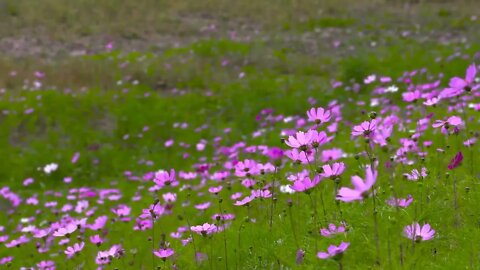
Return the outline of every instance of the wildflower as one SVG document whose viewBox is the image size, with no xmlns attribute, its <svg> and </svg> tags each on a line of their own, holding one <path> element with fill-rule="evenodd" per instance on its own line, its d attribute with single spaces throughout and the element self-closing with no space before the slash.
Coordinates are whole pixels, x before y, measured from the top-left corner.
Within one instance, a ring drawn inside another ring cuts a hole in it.
<svg viewBox="0 0 480 270">
<path fill-rule="evenodd" d="M 451 126 L 455 127 L 463 125 L 463 122 L 461 118 L 457 116 L 450 116 L 446 121 L 440 120 L 436 120 L 432 125 L 433 128 L 443 127 L 448 128 Z"/>
<path fill-rule="evenodd" d="M 363 135 L 363 136 L 367 137 L 375 131 L 376 127 L 376 121 L 375 119 L 371 119 L 373 120 L 363 122 L 359 125 L 354 126 L 351 134 L 354 136 L 359 136 Z"/>
<path fill-rule="evenodd" d="M 80 242 L 82 243 L 76 243 L 72 246 L 67 247 L 65 251 L 64 252 L 67 256 L 68 258 L 72 258 L 74 255 L 78 253 L 82 250 L 83 250 L 85 244 L 83 243 L 85 242 Z"/>
<path fill-rule="evenodd" d="M 190 227 L 191 231 L 193 231 L 204 236 L 217 232 L 218 229 L 216 225 L 207 223 L 202 224 L 204 225 L 192 226 Z"/>
<path fill-rule="evenodd" d="M 474 83 L 477 72 L 477 69 L 475 64 L 471 64 L 467 69 L 466 73 L 465 78 L 455 77 L 450 80 L 449 85 L 452 88 L 457 89 L 461 89 L 467 91 L 471 91 Z"/>
<path fill-rule="evenodd" d="M 391 205 L 389 206 L 405 208 L 409 206 L 413 201 L 413 197 L 410 195 L 408 195 L 406 199 L 404 198 L 395 198 L 393 197 L 388 200 L 387 199 L 387 204 Z"/>
<path fill-rule="evenodd" d="M 414 169 L 410 172 L 412 173 L 405 173 L 403 174 L 407 179 L 412 181 L 416 181 L 423 178 L 427 177 L 428 173 L 427 174 L 427 169 L 424 167 L 423 166 L 420 172 L 416 169 Z"/>
<path fill-rule="evenodd" d="M 460 165 L 463 160 L 463 155 L 461 151 L 459 152 L 458 152 L 450 162 L 447 169 L 452 170 L 456 168 Z"/>
<path fill-rule="evenodd" d="M 295 181 L 290 187 L 293 190 L 299 192 L 308 192 L 308 190 L 316 186 L 320 181 L 321 180 L 319 176 L 315 176 L 312 181 L 310 178 L 311 177 L 306 176 L 300 180 Z"/>
<path fill-rule="evenodd" d="M 305 133 L 306 132 L 299 131 L 294 135 L 296 136 L 289 136 L 285 143 L 289 146 L 293 148 L 298 148 L 302 150 L 303 151 L 307 150 L 309 145 L 311 144 L 313 140 L 313 136 L 315 135 L 313 130 L 309 130 L 309 131 Z"/>
<path fill-rule="evenodd" d="M 155 250 L 153 251 L 154 255 L 164 260 L 166 260 L 166 259 L 174 254 L 174 250 L 170 248 L 165 248 L 167 249 L 163 249 Z"/>
<path fill-rule="evenodd" d="M 317 253 L 317 257 L 321 259 L 325 259 L 330 258 L 339 259 L 349 246 L 351 244 L 347 242 L 342 242 L 339 246 L 331 245 L 328 247 L 327 252 L 319 252 Z"/>
<path fill-rule="evenodd" d="M 162 170 L 156 172 L 153 180 L 159 187 L 168 186 L 176 186 L 178 185 L 178 181 L 176 179 L 176 174 L 174 169 L 173 169 L 169 172 Z"/>
<path fill-rule="evenodd" d="M 100 237 L 101 236 L 97 234 L 95 235 L 89 237 L 91 238 L 89 238 L 91 243 L 96 245 L 99 246 L 105 241 Z"/>
<path fill-rule="evenodd" d="M 349 188 L 345 187 L 340 188 L 337 195 L 337 199 L 345 202 L 349 202 L 357 200 L 362 200 L 368 196 L 370 190 L 376 182 L 377 175 L 377 171 L 376 171 L 369 166 L 366 169 L 366 179 L 365 181 L 358 176 L 352 176 L 351 181 L 354 187 L 354 189 Z"/>
<path fill-rule="evenodd" d="M 338 177 L 344 172 L 345 168 L 345 164 L 342 162 L 338 163 L 333 163 L 332 165 L 328 164 L 322 166 L 323 171 L 324 172 L 320 175 L 324 177 L 330 177 L 328 178 L 334 179 Z"/>
<path fill-rule="evenodd" d="M 308 120 L 312 122 L 316 122 L 317 124 L 324 123 L 329 121 L 331 117 L 331 111 L 325 109 L 321 107 L 317 107 L 319 108 L 312 108 L 308 111 L 307 112 Z"/>
<path fill-rule="evenodd" d="M 40 270 L 55 270 L 55 263 L 56 262 L 48 260 L 50 261 L 41 261 L 41 262 L 37 264 L 37 266 L 39 269 Z"/>
<path fill-rule="evenodd" d="M 422 227 L 416 222 L 411 225 L 406 226 L 404 229 L 404 236 L 410 239 L 417 241 L 417 242 L 431 240 L 434 236 L 436 231 L 430 228 L 432 227 L 428 224 L 424 224 Z"/>
<path fill-rule="evenodd" d="M 335 224 L 331 223 L 330 223 L 328 227 L 329 228 L 321 228 L 320 231 L 321 235 L 325 237 L 328 237 L 332 235 L 337 234 L 344 233 L 345 231 L 345 227 L 343 224 L 338 226 L 338 228 Z"/>
</svg>

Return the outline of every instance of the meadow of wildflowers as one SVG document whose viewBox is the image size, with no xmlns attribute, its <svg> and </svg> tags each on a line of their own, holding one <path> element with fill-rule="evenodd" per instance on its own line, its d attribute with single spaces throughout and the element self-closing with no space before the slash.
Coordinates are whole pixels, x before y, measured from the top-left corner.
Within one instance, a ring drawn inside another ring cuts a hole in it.
<svg viewBox="0 0 480 270">
<path fill-rule="evenodd" d="M 349 37 L 350 30 L 331 22 L 333 27 L 322 26 L 334 58 L 328 64 L 338 69 L 321 68 L 308 61 L 309 55 L 298 55 L 305 64 L 295 62 L 295 48 L 271 49 L 258 33 L 240 37 L 229 32 L 226 39 L 205 39 L 161 52 L 124 52 L 109 41 L 101 52 L 86 55 L 79 61 L 89 69 L 110 67 L 114 84 L 83 86 L 60 87 L 55 84 L 55 70 L 21 74 L 21 70 L 8 70 L 0 98 L 0 125 L 3 154 L 0 175 L 0 269 L 436 269 L 480 269 L 480 217 L 477 206 L 480 196 L 478 158 L 480 94 L 480 47 L 468 30 L 449 29 L 440 34 L 393 28 L 383 29 L 380 38 L 368 31 L 358 37 Z M 479 27 L 474 16 L 466 16 L 469 27 Z M 329 35 L 336 32 L 347 34 L 340 40 Z M 259 52 L 277 58 L 270 63 Z M 159 75 L 168 82 L 152 82 Z M 389 46 L 392 37 L 399 46 Z M 214 26 L 200 31 L 216 31 Z"/>
</svg>

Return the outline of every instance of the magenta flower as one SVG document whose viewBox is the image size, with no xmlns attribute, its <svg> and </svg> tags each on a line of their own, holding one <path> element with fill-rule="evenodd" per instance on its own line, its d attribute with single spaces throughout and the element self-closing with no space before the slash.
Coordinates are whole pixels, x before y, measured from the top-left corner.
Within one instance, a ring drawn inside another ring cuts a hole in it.
<svg viewBox="0 0 480 270">
<path fill-rule="evenodd" d="M 427 170 L 425 167 L 422 167 L 421 171 L 417 170 L 418 169 L 414 169 L 410 172 L 412 173 L 404 173 L 403 176 L 407 178 L 409 180 L 413 181 L 417 181 L 417 180 L 425 178 L 428 175 Z"/>
<path fill-rule="evenodd" d="M 346 168 L 344 163 L 342 162 L 338 163 L 333 163 L 332 165 L 328 164 L 322 166 L 323 172 L 321 175 L 321 176 L 329 178 L 334 179 L 341 175 L 344 172 L 345 168 Z"/>
<path fill-rule="evenodd" d="M 174 250 L 170 248 L 165 248 L 167 249 L 163 249 L 155 250 L 153 251 L 154 255 L 164 260 L 166 260 L 166 259 L 174 254 Z"/>
<path fill-rule="evenodd" d="M 319 252 L 317 253 L 317 257 L 321 259 L 325 259 L 330 258 L 339 259 L 349 246 L 351 244 L 347 242 L 342 242 L 339 246 L 331 245 L 328 247 L 327 252 Z"/>
<path fill-rule="evenodd" d="M 345 232 L 345 227 L 343 224 L 338 226 L 338 228 L 335 224 L 331 223 L 330 223 L 328 227 L 329 228 L 321 228 L 320 231 L 321 235 L 325 237 L 327 237 L 331 236 L 335 234 L 340 234 Z"/>
<path fill-rule="evenodd" d="M 376 123 L 375 119 L 371 119 L 373 120 L 363 122 L 359 125 L 354 126 L 352 132 L 350 133 L 354 136 L 362 136 L 368 137 L 375 131 L 376 127 Z"/>
<path fill-rule="evenodd" d="M 176 186 L 178 185 L 178 181 L 176 179 L 176 174 L 174 169 L 171 169 L 170 172 L 169 172 L 162 170 L 156 172 L 153 180 L 159 187 L 168 186 Z"/>
<path fill-rule="evenodd" d="M 57 269 L 55 267 L 55 263 L 56 262 L 48 260 L 50 261 L 41 261 L 41 262 L 37 264 L 37 266 L 39 269 L 40 270 L 53 270 Z"/>
<path fill-rule="evenodd" d="M 325 110 L 324 108 L 319 107 L 317 108 L 312 108 L 308 111 L 307 112 L 308 120 L 312 122 L 316 122 L 317 124 L 324 123 L 329 121 L 331 117 L 331 113 L 329 110 Z"/>
<path fill-rule="evenodd" d="M 16 247 L 20 247 L 23 244 L 27 243 L 31 240 L 29 238 L 23 235 L 16 239 L 12 240 L 4 245 L 8 248 Z"/>
<path fill-rule="evenodd" d="M 82 243 L 76 243 L 72 246 L 67 247 L 65 251 L 64 252 L 67 256 L 68 258 L 72 258 L 74 255 L 78 253 L 82 250 L 83 250 L 85 244 L 83 243 L 85 242 L 80 242 Z"/>
<path fill-rule="evenodd" d="M 215 233 L 218 229 L 216 225 L 207 223 L 202 224 L 204 225 L 192 226 L 190 227 L 191 231 L 195 232 L 204 236 Z"/>
<path fill-rule="evenodd" d="M 387 204 L 391 205 L 389 206 L 405 208 L 409 206 L 413 201 L 413 197 L 410 195 L 408 195 L 407 198 L 395 198 L 393 197 L 388 200 L 387 199 Z"/>
<path fill-rule="evenodd" d="M 477 72 L 477 69 L 475 64 L 471 64 L 467 69 L 466 73 L 465 78 L 455 77 L 450 80 L 449 85 L 452 88 L 457 89 L 468 90 L 472 90 L 472 89 Z"/>
<path fill-rule="evenodd" d="M 89 238 L 91 243 L 96 245 L 99 246 L 105 241 L 100 237 L 101 236 L 97 234 L 95 235 L 89 237 L 91 238 Z"/>
<path fill-rule="evenodd" d="M 240 206 L 247 205 L 254 199 L 256 199 L 252 196 L 248 196 L 244 198 L 235 202 L 234 205 L 236 206 Z"/>
<path fill-rule="evenodd" d="M 459 152 L 458 152 L 450 162 L 447 169 L 452 170 L 456 168 L 460 165 L 463 160 L 463 155 L 461 151 Z"/>
<path fill-rule="evenodd" d="M 215 187 L 210 187 L 208 190 L 209 192 L 214 194 L 218 194 L 223 188 L 222 186 L 213 186 Z"/>
<path fill-rule="evenodd" d="M 411 225 L 406 226 L 404 229 L 404 236 L 410 239 L 417 241 L 417 242 L 431 240 L 434 236 L 436 231 L 430 228 L 432 227 L 428 224 L 424 224 L 422 227 L 416 222 Z"/>
<path fill-rule="evenodd" d="M 295 181 L 290 187 L 293 190 L 299 192 L 309 192 L 308 190 L 316 186 L 320 181 L 321 180 L 319 176 L 315 176 L 312 181 L 309 176 L 307 176 L 303 178 Z"/>
<path fill-rule="evenodd" d="M 238 162 L 235 166 L 235 175 L 238 177 L 249 177 L 252 175 L 256 175 L 260 174 L 258 163 L 253 160 L 249 159 L 246 159 L 243 161 Z"/>
<path fill-rule="evenodd" d="M 377 172 L 369 166 L 366 169 L 366 180 L 364 181 L 358 176 L 352 176 L 351 181 L 354 187 L 354 189 L 349 188 L 345 187 L 340 188 L 337 195 L 337 199 L 345 202 L 349 202 L 357 200 L 362 200 L 369 196 L 369 192 L 371 188 L 372 188 L 376 181 L 377 176 Z"/>
<path fill-rule="evenodd" d="M 286 156 L 296 163 L 307 164 L 314 161 L 314 158 L 313 153 L 309 153 L 308 155 L 303 151 L 298 151 L 300 150 L 293 148 L 295 149 L 289 150 L 288 150 L 285 152 Z"/>
<path fill-rule="evenodd" d="M 11 263 L 13 261 L 13 257 L 11 256 L 6 257 L 0 258 L 0 265 L 3 265 Z"/>
<path fill-rule="evenodd" d="M 295 136 L 289 136 L 285 143 L 289 146 L 293 148 L 299 148 L 304 151 L 308 149 L 308 147 L 313 141 L 314 134 L 315 135 L 319 136 L 318 135 L 318 131 L 316 135 L 313 130 L 310 130 L 307 132 L 298 131 Z"/>
<path fill-rule="evenodd" d="M 436 120 L 432 125 L 433 128 L 443 127 L 447 128 L 451 126 L 455 127 L 463 125 L 463 122 L 461 118 L 457 116 L 450 116 L 446 121 L 440 120 Z"/>
</svg>

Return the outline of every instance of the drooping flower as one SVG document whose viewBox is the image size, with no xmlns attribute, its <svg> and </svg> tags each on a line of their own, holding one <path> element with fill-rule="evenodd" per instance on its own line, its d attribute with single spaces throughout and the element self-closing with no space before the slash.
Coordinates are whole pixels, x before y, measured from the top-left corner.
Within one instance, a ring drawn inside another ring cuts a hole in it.
<svg viewBox="0 0 480 270">
<path fill-rule="evenodd" d="M 318 252 L 317 255 L 318 258 L 323 259 L 333 258 L 336 259 L 340 258 L 342 255 L 346 250 L 349 247 L 350 243 L 346 242 L 342 242 L 339 246 L 331 245 L 328 247 L 327 252 Z"/>
<path fill-rule="evenodd" d="M 447 169 L 452 170 L 456 168 L 460 165 L 463 160 L 463 155 L 461 151 L 459 152 L 458 152 L 450 162 Z"/>
<path fill-rule="evenodd" d="M 425 224 L 422 226 L 418 225 L 420 224 L 416 222 L 411 225 L 406 226 L 404 229 L 404 236 L 410 239 L 417 241 L 417 242 L 430 240 L 434 237 L 435 233 L 435 229 L 434 231 L 429 224 Z"/>
<path fill-rule="evenodd" d="M 365 181 L 358 176 L 352 176 L 351 181 L 354 187 L 354 189 L 349 188 L 345 187 L 340 188 L 337 195 L 337 199 L 345 202 L 349 202 L 357 200 L 362 200 L 368 196 L 371 188 L 372 188 L 376 181 L 377 176 L 377 172 L 369 166 L 366 169 L 366 177 Z"/>
</svg>

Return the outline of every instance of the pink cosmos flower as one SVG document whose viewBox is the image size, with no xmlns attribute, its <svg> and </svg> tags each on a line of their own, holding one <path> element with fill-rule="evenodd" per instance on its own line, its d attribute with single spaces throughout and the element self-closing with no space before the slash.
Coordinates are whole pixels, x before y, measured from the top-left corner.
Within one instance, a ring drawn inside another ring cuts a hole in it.
<svg viewBox="0 0 480 270">
<path fill-rule="evenodd" d="M 254 198 L 255 197 L 249 196 L 248 196 L 244 198 L 235 202 L 234 205 L 237 206 L 241 206 L 249 204 Z"/>
<path fill-rule="evenodd" d="M 293 148 L 295 149 L 289 150 L 288 150 L 285 152 L 286 156 L 296 163 L 307 164 L 310 162 L 313 162 L 314 160 L 313 152 L 309 151 L 307 152 L 311 152 L 307 154 L 307 153 L 303 151 L 298 151 L 300 150 Z"/>
<path fill-rule="evenodd" d="M 5 265 L 11 263 L 13 261 L 13 257 L 12 256 L 8 256 L 6 257 L 0 258 L 0 265 Z"/>
<path fill-rule="evenodd" d="M 455 127 L 463 125 L 463 122 L 461 118 L 457 116 L 450 116 L 446 121 L 440 120 L 436 120 L 432 125 L 433 128 L 445 127 L 447 128 L 451 126 Z"/>
<path fill-rule="evenodd" d="M 335 148 L 331 149 L 323 150 L 322 153 L 321 158 L 322 162 L 326 163 L 327 162 L 337 160 L 341 158 L 343 154 L 343 152 L 342 150 L 337 148 Z"/>
<path fill-rule="evenodd" d="M 321 180 L 319 176 L 317 175 L 311 180 L 309 176 L 307 176 L 301 179 L 297 180 L 291 185 L 290 186 L 291 189 L 298 192 L 309 192 L 308 190 L 316 186 L 320 181 Z"/>
<path fill-rule="evenodd" d="M 338 163 L 333 163 L 332 165 L 328 164 L 322 166 L 323 172 L 321 175 L 322 176 L 328 178 L 334 179 L 341 175 L 344 172 L 345 168 L 346 168 L 344 163 L 342 162 Z"/>
<path fill-rule="evenodd" d="M 472 90 L 473 85 L 475 81 L 474 82 L 477 73 L 477 69 L 475 64 L 471 64 L 467 69 L 466 73 L 465 78 L 455 77 L 450 80 L 449 85 L 452 88 L 457 89 L 468 90 Z"/>
<path fill-rule="evenodd" d="M 321 228 L 320 231 L 321 235 L 325 237 L 328 237 L 333 235 L 336 234 L 344 233 L 345 231 L 345 227 L 343 224 L 338 226 L 338 228 L 335 224 L 331 223 L 330 223 L 328 227 L 329 228 Z"/>
<path fill-rule="evenodd" d="M 192 226 L 190 227 L 191 231 L 193 231 L 204 236 L 217 232 L 218 229 L 216 225 L 207 223 L 202 224 L 204 225 Z"/>
<path fill-rule="evenodd" d="M 324 123 L 329 121 L 331 117 L 331 111 L 325 109 L 321 107 L 317 107 L 319 108 L 312 108 L 308 111 L 307 112 L 308 120 L 312 122 L 316 122 L 317 124 Z"/>
<path fill-rule="evenodd" d="M 55 267 L 55 263 L 56 262 L 48 260 L 50 261 L 41 261 L 41 262 L 37 264 L 37 266 L 39 269 L 40 270 L 53 270 L 57 269 Z"/>
<path fill-rule="evenodd" d="M 165 248 L 167 249 L 163 249 L 155 250 L 153 251 L 154 255 L 164 260 L 166 260 L 166 259 L 174 254 L 174 250 L 170 248 Z"/>
<path fill-rule="evenodd" d="M 238 177 L 249 177 L 252 175 L 256 175 L 260 174 L 260 171 L 258 167 L 258 163 L 253 160 L 247 159 L 243 161 L 238 162 L 235 166 L 235 175 Z"/>
<path fill-rule="evenodd" d="M 72 246 L 67 247 L 65 251 L 64 252 L 67 256 L 68 258 L 72 258 L 74 255 L 78 253 L 82 250 L 83 250 L 85 244 L 83 243 L 85 242 L 80 242 L 82 243 L 76 243 Z"/>
<path fill-rule="evenodd" d="M 389 206 L 405 208 L 409 206 L 413 201 L 413 197 L 410 195 L 408 195 L 406 199 L 404 198 L 395 198 L 393 197 L 388 200 L 387 199 L 387 204 L 391 205 Z"/>
<path fill-rule="evenodd" d="M 53 234 L 53 236 L 58 237 L 62 237 L 67 236 L 67 237 L 77 230 L 77 225 L 73 223 L 69 223 L 64 227 L 62 227 L 56 230 Z"/>
<path fill-rule="evenodd" d="M 422 227 L 416 222 L 411 225 L 406 226 L 404 229 L 404 236 L 410 239 L 417 241 L 417 242 L 431 240 L 434 236 L 436 231 L 430 228 L 432 227 L 428 224 L 424 224 Z"/>
<path fill-rule="evenodd" d="M 319 252 L 317 253 L 317 257 L 321 259 L 334 258 L 340 257 L 346 250 L 349 247 L 350 243 L 346 242 L 342 242 L 339 246 L 331 245 L 328 247 L 327 252 Z"/>
<path fill-rule="evenodd" d="M 159 187 L 168 186 L 176 186 L 178 185 L 178 181 L 176 179 L 176 174 L 174 169 L 171 169 L 170 172 L 169 172 L 162 170 L 156 172 L 153 180 Z"/>
<path fill-rule="evenodd" d="M 354 126 L 352 132 L 350 133 L 354 136 L 362 136 L 368 137 L 374 132 L 376 128 L 376 124 L 377 124 L 375 119 L 371 119 L 373 120 L 363 122 L 359 125 Z"/>
<path fill-rule="evenodd" d="M 215 187 L 211 187 L 207 190 L 211 193 L 214 194 L 218 194 L 223 188 L 223 186 L 213 186 Z"/>
<path fill-rule="evenodd" d="M 405 102 L 413 102 L 421 98 L 421 92 L 418 90 L 414 90 L 416 91 L 411 91 L 402 93 L 402 97 Z"/>
<path fill-rule="evenodd" d="M 294 135 L 296 136 L 289 136 L 285 143 L 289 146 L 293 148 L 299 148 L 304 151 L 308 149 L 308 147 L 313 141 L 314 135 L 319 135 L 317 134 L 319 133 L 315 134 L 313 130 L 309 130 L 309 131 L 305 133 L 306 132 L 299 131 Z"/>
<path fill-rule="evenodd" d="M 351 181 L 354 187 L 354 189 L 349 188 L 345 187 L 340 188 L 337 195 L 337 199 L 345 202 L 349 202 L 357 200 L 362 200 L 368 196 L 370 190 L 376 182 L 377 175 L 377 171 L 376 171 L 369 166 L 366 169 L 366 179 L 365 181 L 358 176 L 352 176 Z"/>
<path fill-rule="evenodd" d="M 460 165 L 463 160 L 463 155 L 461 151 L 459 152 L 458 152 L 450 162 L 447 169 L 452 170 L 456 168 Z"/>
<path fill-rule="evenodd" d="M 408 179 L 408 180 L 412 181 L 416 181 L 420 179 L 424 178 L 428 176 L 427 169 L 424 167 L 423 166 L 420 173 L 417 169 L 414 169 L 410 172 L 412 173 L 405 173 L 402 175 Z"/>
<path fill-rule="evenodd" d="M 89 237 L 91 238 L 89 238 L 91 243 L 96 245 L 99 246 L 105 241 L 100 237 L 101 236 L 97 234 L 95 235 Z"/>
<path fill-rule="evenodd" d="M 252 197 L 257 198 L 270 198 L 272 196 L 272 192 L 271 194 L 270 190 L 252 190 L 251 195 Z"/>
</svg>

